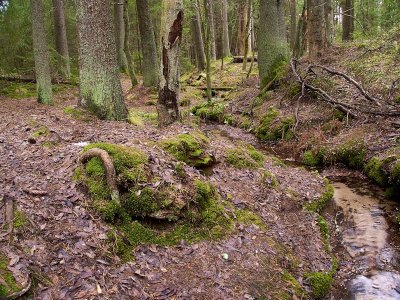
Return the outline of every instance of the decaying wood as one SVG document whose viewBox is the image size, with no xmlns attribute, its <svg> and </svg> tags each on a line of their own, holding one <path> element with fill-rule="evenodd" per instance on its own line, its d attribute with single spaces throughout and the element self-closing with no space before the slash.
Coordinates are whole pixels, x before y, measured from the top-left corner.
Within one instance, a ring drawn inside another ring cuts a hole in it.
<svg viewBox="0 0 400 300">
<path fill-rule="evenodd" d="M 230 91 L 234 89 L 234 87 L 228 86 L 215 86 L 211 88 L 211 90 L 218 91 Z M 207 90 L 207 87 L 200 87 L 200 90 Z"/>
<path fill-rule="evenodd" d="M 119 192 L 117 187 L 116 178 L 116 173 L 114 165 L 111 158 L 108 153 L 104 150 L 97 148 L 93 148 L 85 152 L 81 155 L 79 159 L 80 163 L 84 164 L 92 158 L 96 157 L 100 159 L 102 163 L 105 170 L 106 179 L 107 183 L 111 190 L 111 198 L 119 203 L 120 201 L 119 196 Z"/>
<path fill-rule="evenodd" d="M 340 76 L 350 83 L 354 85 L 361 93 L 366 99 L 374 103 L 379 106 L 383 106 L 382 105 L 378 99 L 368 94 L 362 86 L 362 85 L 355 80 L 349 76 L 342 72 L 331 69 L 321 65 L 312 65 L 308 68 L 312 69 L 313 68 L 319 68 L 323 70 L 332 75 Z"/>
<path fill-rule="evenodd" d="M 14 226 L 13 227 L 14 215 L 14 199 L 11 197 L 7 195 L 6 194 L 3 198 L 5 210 L 4 208 L 4 219 L 7 230 L 7 235 L 11 236 L 13 232 Z"/>
<path fill-rule="evenodd" d="M 400 78 L 396 79 L 398 80 L 393 81 L 393 82 L 388 92 L 387 98 L 387 102 L 392 102 L 394 99 L 394 93 L 397 87 L 400 83 Z"/>
<path fill-rule="evenodd" d="M 243 63 L 244 57 L 245 56 L 234 56 L 233 59 L 233 63 Z M 251 62 L 253 59 L 254 58 L 250 56 L 248 57 L 247 58 L 247 62 Z M 255 62 L 257 62 L 257 56 L 255 56 L 254 59 Z"/>
</svg>

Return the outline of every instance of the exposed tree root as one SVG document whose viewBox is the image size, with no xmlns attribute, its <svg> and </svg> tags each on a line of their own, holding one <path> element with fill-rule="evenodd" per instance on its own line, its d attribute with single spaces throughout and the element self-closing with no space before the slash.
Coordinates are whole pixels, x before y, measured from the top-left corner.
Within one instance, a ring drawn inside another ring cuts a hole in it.
<svg viewBox="0 0 400 300">
<path fill-rule="evenodd" d="M 89 160 L 94 157 L 98 157 L 101 161 L 105 170 L 106 179 L 107 183 L 111 190 L 111 198 L 119 203 L 120 201 L 119 196 L 119 192 L 117 187 L 116 178 L 116 173 L 114 165 L 111 158 L 108 153 L 104 150 L 97 148 L 93 148 L 85 152 L 81 155 L 79 159 L 80 163 L 85 164 Z"/>
<path fill-rule="evenodd" d="M 396 89 L 400 83 L 400 78 L 396 79 L 398 80 L 393 81 L 391 86 L 388 92 L 387 98 L 387 102 L 391 103 L 392 101 L 393 103 L 394 97 L 394 93 Z"/>
</svg>

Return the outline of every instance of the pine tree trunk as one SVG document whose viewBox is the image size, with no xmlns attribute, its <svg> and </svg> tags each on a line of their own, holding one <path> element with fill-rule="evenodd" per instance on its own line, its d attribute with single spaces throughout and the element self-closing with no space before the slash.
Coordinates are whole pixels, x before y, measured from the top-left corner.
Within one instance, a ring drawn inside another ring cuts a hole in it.
<svg viewBox="0 0 400 300">
<path fill-rule="evenodd" d="M 111 5 L 109 0 L 76 0 L 77 12 L 78 29 L 79 47 L 80 69 L 80 83 L 81 105 L 85 107 L 102 119 L 115 120 L 122 120 L 127 118 L 127 110 L 122 95 L 122 91 L 119 76 L 119 72 L 115 39 L 115 33 L 113 25 Z"/>
<path fill-rule="evenodd" d="M 332 45 L 333 41 L 333 13 L 332 0 L 325 0 L 324 7 L 325 19 L 326 39 L 326 43 L 329 48 Z"/>
<path fill-rule="evenodd" d="M 192 29 L 196 55 L 197 63 L 199 70 L 203 71 L 205 68 L 205 61 L 206 61 L 204 49 L 204 44 L 201 26 L 200 13 L 199 8 L 197 5 L 196 0 L 193 5 L 194 13 L 192 17 L 192 25 L 193 31 Z"/>
<path fill-rule="evenodd" d="M 124 20 L 124 4 L 123 0 L 115 0 L 114 8 L 115 20 L 116 41 L 118 60 L 118 64 L 122 72 L 126 72 L 127 70 L 127 59 L 124 52 L 125 27 Z"/>
<path fill-rule="evenodd" d="M 227 0 L 221 0 L 222 12 L 222 28 L 223 34 L 222 32 L 223 50 L 223 57 L 231 56 L 230 55 L 230 42 L 229 35 L 228 16 L 228 7 Z"/>
<path fill-rule="evenodd" d="M 163 14 L 161 26 L 161 38 L 162 54 L 160 74 L 160 79 L 159 98 L 157 107 L 158 113 L 159 126 L 164 127 L 176 121 L 180 120 L 180 116 L 178 107 L 179 93 L 180 65 L 180 47 L 182 38 L 183 16 L 183 4 L 182 0 L 163 0 Z"/>
<path fill-rule="evenodd" d="M 136 0 L 137 9 L 139 26 L 141 41 L 141 46 L 143 57 L 142 71 L 143 75 L 143 85 L 147 87 L 157 87 L 158 83 L 158 64 L 157 51 L 152 21 L 149 7 L 148 0 Z"/>
<path fill-rule="evenodd" d="M 251 13 L 252 7 L 252 1 L 250 0 L 246 0 L 247 2 L 246 7 L 247 5 L 247 20 L 244 41 L 244 53 L 242 70 L 245 71 L 247 70 L 247 62 L 249 50 L 251 47 L 251 35 L 250 37 L 251 31 L 251 17 L 252 11 Z"/>
<path fill-rule="evenodd" d="M 324 50 L 326 44 L 325 27 L 324 0 L 312 0 L 308 8 L 309 26 L 308 31 L 309 53 L 311 57 L 321 57 Z"/>
<path fill-rule="evenodd" d="M 278 15 L 284 13 L 283 1 L 279 0 L 260 0 L 260 20 L 264 20 L 259 25 L 258 39 L 257 42 L 259 52 L 258 57 L 260 80 L 260 84 L 261 88 L 265 87 L 268 83 L 274 79 L 283 63 L 287 61 L 288 55 L 286 37 L 283 33 L 284 29 L 280 28 L 283 17 Z"/>
<path fill-rule="evenodd" d="M 51 78 L 47 45 L 45 26 L 44 11 L 43 4 L 42 0 L 31 0 L 31 15 L 32 23 L 34 55 L 35 63 L 35 72 L 37 87 L 37 94 L 39 103 L 48 104 L 52 104 L 52 93 Z"/>
<path fill-rule="evenodd" d="M 208 24 L 210 32 L 210 38 L 211 54 L 211 58 L 214 60 L 216 60 L 216 39 L 215 28 L 214 15 L 214 11 L 213 0 L 207 0 L 208 2 L 208 12 L 207 14 Z"/>
<path fill-rule="evenodd" d="M 206 92 L 207 96 L 207 100 L 210 101 L 212 100 L 211 81 L 211 57 L 212 53 L 211 42 L 212 37 L 211 36 L 211 28 L 209 20 L 206 20 L 205 25 L 205 44 L 206 66 L 206 72 L 207 88 Z M 205 14 L 208 18 L 210 15 L 210 11 L 209 13 L 210 7 L 210 1 L 208 0 L 204 0 L 204 4 Z"/>
<path fill-rule="evenodd" d="M 132 53 L 131 55 L 130 42 L 129 35 L 131 31 L 129 20 L 128 2 L 127 0 L 125 1 L 124 10 L 124 25 L 125 29 L 124 44 L 124 51 L 127 62 L 128 73 L 131 80 L 132 86 L 133 87 L 137 85 L 138 83 L 135 72 L 134 67 Z"/>
<path fill-rule="evenodd" d="M 296 33 L 295 46 L 294 44 L 293 55 L 296 59 L 302 56 L 306 49 L 305 49 L 307 44 L 306 37 L 306 29 L 307 25 L 306 14 L 306 3 L 304 3 L 301 16 L 298 21 Z"/>
<path fill-rule="evenodd" d="M 247 0 L 240 0 L 240 2 L 238 14 L 238 18 L 237 37 L 235 54 L 241 56 L 239 55 L 244 55 L 245 48 L 244 41 L 246 33 L 247 15 Z"/>
<path fill-rule="evenodd" d="M 68 47 L 66 29 L 65 19 L 64 6 L 63 0 L 53 0 L 54 14 L 55 37 L 56 47 L 57 52 L 60 56 L 59 62 L 61 75 L 63 78 L 68 80 L 70 77 L 70 64 Z"/>
<path fill-rule="evenodd" d="M 354 25 L 353 20 L 354 12 L 352 0 L 344 0 L 342 3 L 342 8 L 343 12 L 342 19 L 342 25 L 343 29 L 342 34 L 342 40 L 345 41 L 351 41 L 353 38 L 353 29 Z"/>
<path fill-rule="evenodd" d="M 297 19 L 296 4 L 296 0 L 290 0 L 290 42 L 291 48 L 293 51 L 295 47 L 296 35 L 296 29 Z"/>
</svg>

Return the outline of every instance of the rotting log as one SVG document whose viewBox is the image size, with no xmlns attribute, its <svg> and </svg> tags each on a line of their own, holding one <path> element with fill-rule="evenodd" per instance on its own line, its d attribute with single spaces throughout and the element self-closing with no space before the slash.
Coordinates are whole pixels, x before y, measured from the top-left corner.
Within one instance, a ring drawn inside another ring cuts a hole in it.
<svg viewBox="0 0 400 300">
<path fill-rule="evenodd" d="M 35 78 L 23 77 L 4 76 L 3 76 L 0 76 L 0 81 L 20 82 L 23 83 L 36 83 L 36 79 Z M 54 78 L 50 81 L 54 84 L 62 84 L 73 85 L 73 83 L 65 80 Z"/>
<path fill-rule="evenodd" d="M 233 56 L 233 63 L 243 63 L 244 57 L 245 56 Z M 252 56 L 248 56 L 250 57 L 247 57 L 247 62 L 252 62 L 253 58 Z M 257 56 L 254 56 L 254 63 L 255 62 L 259 61 L 257 60 Z"/>
<path fill-rule="evenodd" d="M 93 148 L 83 153 L 80 157 L 78 161 L 82 164 L 84 164 L 94 157 L 96 157 L 100 159 L 105 170 L 106 180 L 108 185 L 111 190 L 111 199 L 120 204 L 120 199 L 116 181 L 116 173 L 114 165 L 111 158 L 108 153 L 104 150 L 97 148 Z"/>
<path fill-rule="evenodd" d="M 219 86 L 215 87 L 212 87 L 211 90 L 218 91 L 230 91 L 234 89 L 234 87 L 228 86 Z M 204 91 L 207 90 L 207 87 L 200 87 L 199 89 Z"/>
</svg>

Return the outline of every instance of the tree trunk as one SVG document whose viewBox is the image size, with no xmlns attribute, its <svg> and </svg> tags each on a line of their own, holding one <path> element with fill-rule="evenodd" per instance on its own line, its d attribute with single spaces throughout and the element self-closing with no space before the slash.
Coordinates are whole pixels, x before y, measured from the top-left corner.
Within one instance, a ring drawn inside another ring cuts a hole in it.
<svg viewBox="0 0 400 300">
<path fill-rule="evenodd" d="M 135 72 L 134 67 L 133 58 L 131 52 L 129 35 L 131 31 L 129 20 L 128 2 L 127 0 L 125 1 L 124 10 L 124 25 L 125 29 L 124 44 L 124 51 L 127 62 L 128 73 L 130 77 L 132 85 L 132 87 L 136 86 L 138 83 Z"/>
<path fill-rule="evenodd" d="M 158 84 L 158 64 L 157 51 L 152 21 L 149 8 L 148 0 L 136 0 L 137 9 L 139 25 L 141 41 L 141 46 L 143 57 L 142 71 L 143 75 L 143 85 L 149 87 L 156 87 Z"/>
<path fill-rule="evenodd" d="M 252 4 L 252 0 L 246 0 L 247 2 L 246 7 L 247 5 L 247 20 L 245 33 L 246 33 L 244 37 L 244 54 L 242 70 L 245 71 L 247 70 L 247 61 L 249 50 L 251 47 L 251 24 Z"/>
<path fill-rule="evenodd" d="M 60 58 L 59 57 L 60 70 L 62 78 L 68 80 L 70 77 L 70 64 L 68 47 L 66 29 L 65 19 L 64 6 L 63 0 L 53 0 L 54 14 L 55 37 L 56 47 L 57 53 L 59 54 Z"/>
<path fill-rule="evenodd" d="M 293 51 L 295 47 L 296 35 L 297 14 L 296 9 L 296 0 L 290 0 L 290 44 L 292 51 Z M 332 1 L 330 0 L 329 0 L 327 1 Z"/>
<path fill-rule="evenodd" d="M 161 26 L 161 37 L 162 55 L 160 73 L 160 79 L 159 98 L 157 107 L 159 126 L 164 127 L 176 121 L 180 120 L 180 116 L 178 107 L 179 91 L 180 67 L 180 47 L 182 38 L 183 16 L 183 4 L 182 0 L 163 0 L 163 14 Z"/>
<path fill-rule="evenodd" d="M 194 1 L 193 7 L 194 11 L 192 18 L 193 37 L 194 41 L 197 63 L 199 70 L 203 71 L 205 68 L 205 61 L 206 61 L 204 49 L 204 44 L 201 26 L 200 13 L 199 8 L 197 5 L 197 1 Z"/>
<path fill-rule="evenodd" d="M 262 89 L 264 87 L 276 77 L 277 73 L 282 66 L 288 59 L 288 55 L 286 37 L 283 33 L 285 28 L 280 28 L 283 17 L 278 15 L 284 13 L 284 2 L 280 0 L 260 0 L 260 20 L 264 20 L 259 25 L 258 39 L 257 42 L 259 54 L 258 55 L 259 70 L 260 76 L 260 85 Z"/>
<path fill-rule="evenodd" d="M 229 35 L 228 16 L 228 7 L 227 0 L 221 0 L 222 12 L 222 28 L 223 34 L 222 32 L 223 52 L 223 57 L 231 56 L 230 55 L 230 44 Z"/>
<path fill-rule="evenodd" d="M 207 96 L 207 100 L 210 101 L 212 100 L 211 81 L 211 54 L 212 56 L 211 49 L 211 28 L 209 20 L 206 20 L 205 25 L 205 43 L 206 65 L 206 72 L 207 88 L 206 92 Z M 207 18 L 210 16 L 210 11 L 209 13 L 210 7 L 210 1 L 208 0 L 204 0 L 205 16 L 206 14 Z"/>
<path fill-rule="evenodd" d="M 308 8 L 308 12 L 309 24 L 308 33 L 309 53 L 311 57 L 321 57 L 324 50 L 326 44 L 325 27 L 324 0 L 311 0 Z"/>
<path fill-rule="evenodd" d="M 353 38 L 353 29 L 354 25 L 353 20 L 354 12 L 352 0 L 344 0 L 342 3 L 342 8 L 343 12 L 342 17 L 342 25 L 343 29 L 342 34 L 342 40 L 345 41 L 351 41 Z"/>
<path fill-rule="evenodd" d="M 31 15 L 32 23 L 34 55 L 35 63 L 35 72 L 37 87 L 38 102 L 46 104 L 52 104 L 52 93 L 51 78 L 47 45 L 45 26 L 44 11 L 43 4 L 42 0 L 31 0 Z"/>
<path fill-rule="evenodd" d="M 125 27 L 124 18 L 124 4 L 123 0 L 115 0 L 114 8 L 115 18 L 116 43 L 117 48 L 118 62 L 119 67 L 122 72 L 126 72 L 127 70 L 127 59 L 124 52 Z"/>
<path fill-rule="evenodd" d="M 235 54 L 238 56 L 243 56 L 244 54 L 245 48 L 244 41 L 246 33 L 247 15 L 247 0 L 240 0 L 240 2 L 238 14 L 238 19 L 237 36 L 236 49 Z"/>
<path fill-rule="evenodd" d="M 119 76 L 119 72 L 115 39 L 115 33 L 113 25 L 111 5 L 109 0 L 76 0 L 77 12 L 78 29 L 79 47 L 80 69 L 80 83 L 81 105 L 85 107 L 97 115 L 100 119 L 117 120 L 122 120 L 127 118 L 127 110 L 122 95 L 122 91 Z"/>
<path fill-rule="evenodd" d="M 306 49 L 307 42 L 306 39 L 307 34 L 306 33 L 307 24 L 306 15 L 306 3 L 304 3 L 302 11 L 302 14 L 299 20 L 298 20 L 296 36 L 295 43 L 293 51 L 293 57 L 298 58 L 302 56 Z"/>
<path fill-rule="evenodd" d="M 213 0 L 207 0 L 208 4 L 208 11 L 207 13 L 208 25 L 210 32 L 210 40 L 211 52 L 211 56 L 213 60 L 216 60 L 216 37 L 215 30 L 214 13 Z"/>
<path fill-rule="evenodd" d="M 333 41 L 333 15 L 332 0 L 325 0 L 324 5 L 325 20 L 326 38 L 326 44 L 329 48 L 332 45 Z"/>
</svg>

